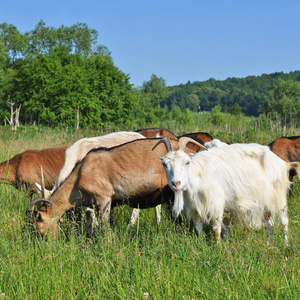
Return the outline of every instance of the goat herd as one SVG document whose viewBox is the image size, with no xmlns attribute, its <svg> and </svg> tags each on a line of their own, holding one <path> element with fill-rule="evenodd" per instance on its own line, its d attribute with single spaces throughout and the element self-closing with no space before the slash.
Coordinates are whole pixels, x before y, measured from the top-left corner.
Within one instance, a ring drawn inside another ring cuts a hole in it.
<svg viewBox="0 0 300 300">
<path fill-rule="evenodd" d="M 280 137 L 267 146 L 256 144 L 227 144 L 211 137 L 208 133 L 200 132 L 176 137 L 170 130 L 159 128 L 152 128 L 129 132 L 117 132 L 98 137 L 80 139 L 69 147 L 65 146 L 38 150 L 27 150 L 0 164 L 0 183 L 10 184 L 19 189 L 25 185 L 32 193 L 41 192 L 42 197 L 31 201 L 26 210 L 28 219 L 42 235 L 55 236 L 62 216 L 66 211 L 79 206 L 85 206 L 90 216 L 87 222 L 87 230 L 91 229 L 91 224 L 107 223 L 110 219 L 111 211 L 115 206 L 125 203 L 134 208 L 130 225 L 134 224 L 140 209 L 156 207 L 159 218 L 160 204 L 167 203 L 172 209 L 172 215 L 175 219 L 182 211 L 194 221 L 196 232 L 201 235 L 204 222 L 211 224 L 216 240 L 220 241 L 221 231 L 225 228 L 229 217 L 235 217 L 251 228 L 261 228 L 264 224 L 272 234 L 274 218 L 278 217 L 284 232 L 285 244 L 288 245 L 287 193 L 296 172 L 300 180 L 300 137 Z"/>
</svg>

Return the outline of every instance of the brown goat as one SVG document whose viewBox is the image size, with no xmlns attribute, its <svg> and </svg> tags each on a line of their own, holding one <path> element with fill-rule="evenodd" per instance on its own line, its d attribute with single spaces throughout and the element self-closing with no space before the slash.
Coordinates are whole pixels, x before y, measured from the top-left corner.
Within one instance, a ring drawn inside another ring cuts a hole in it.
<svg viewBox="0 0 300 300">
<path fill-rule="evenodd" d="M 58 228 L 58 222 L 63 214 L 68 210 L 77 206 L 96 207 L 100 212 L 102 221 L 107 222 L 109 218 L 111 207 L 126 202 L 129 206 L 137 208 L 145 208 L 154 207 L 163 202 L 167 202 L 172 198 L 172 193 L 168 185 L 167 178 L 159 158 L 167 153 L 165 147 L 159 147 L 152 151 L 153 146 L 157 143 L 158 139 L 140 139 L 108 149 L 104 148 L 95 149 L 89 152 L 82 161 L 78 164 L 70 175 L 52 195 L 47 199 L 40 198 L 32 201 L 27 208 L 26 213 L 29 219 L 34 223 L 41 234 L 55 235 Z M 42 205 L 37 212 L 33 213 L 34 206 L 41 202 Z M 177 148 L 178 142 L 170 139 L 172 147 Z M 194 151 L 187 149 L 191 154 Z"/>
<path fill-rule="evenodd" d="M 159 138 L 168 137 L 174 139 L 178 139 L 182 137 L 188 137 L 193 139 L 199 143 L 203 144 L 212 140 L 213 140 L 213 138 L 209 133 L 203 132 L 188 133 L 176 137 L 170 130 L 162 128 L 150 128 L 148 129 L 142 129 L 134 131 L 137 132 L 141 134 L 147 138 Z M 187 145 L 190 146 L 190 143 Z"/>
<path fill-rule="evenodd" d="M 182 137 L 187 137 L 191 138 L 195 140 L 203 145 L 204 145 L 204 143 L 208 142 L 212 140 L 213 140 L 213 138 L 209 133 L 205 132 L 194 132 L 196 133 L 192 133 L 184 134 L 176 137 L 178 138 L 176 139 L 180 139 Z"/>
<path fill-rule="evenodd" d="M 177 138 L 170 130 L 162 128 L 150 128 L 146 129 L 142 129 L 134 131 L 140 134 L 147 138 L 159 138 L 168 137 L 176 140 Z"/>
<path fill-rule="evenodd" d="M 0 183 L 9 184 L 20 190 L 24 187 L 33 193 L 38 191 L 34 183 L 36 182 L 40 182 L 41 166 L 42 166 L 44 175 L 45 187 L 51 189 L 65 161 L 65 152 L 68 146 L 57 147 L 35 150 L 27 150 L 14 156 L 10 159 L 0 163 Z"/>
<path fill-rule="evenodd" d="M 300 161 L 300 136 L 294 136 L 290 137 L 282 137 L 278 138 L 272 142 L 268 145 L 271 151 L 275 153 L 279 157 L 287 162 L 295 162 Z M 289 176 L 291 182 L 296 174 L 294 170 L 290 170 Z"/>
</svg>

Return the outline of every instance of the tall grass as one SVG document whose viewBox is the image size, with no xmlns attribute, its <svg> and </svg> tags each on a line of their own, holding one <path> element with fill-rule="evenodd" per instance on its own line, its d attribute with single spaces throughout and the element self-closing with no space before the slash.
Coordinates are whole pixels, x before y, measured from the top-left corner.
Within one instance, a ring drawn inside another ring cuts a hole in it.
<svg viewBox="0 0 300 300">
<path fill-rule="evenodd" d="M 300 299 L 300 183 L 295 179 L 294 191 L 288 198 L 288 208 L 290 221 L 289 236 L 290 246 L 286 249 L 280 226 L 276 226 L 274 239 L 271 245 L 267 244 L 264 230 L 256 231 L 249 230 L 237 223 L 232 226 L 230 240 L 216 245 L 208 230 L 207 236 L 198 239 L 191 224 L 187 221 L 180 225 L 170 220 L 167 209 L 163 209 L 162 223 L 157 227 L 154 209 L 143 210 L 133 230 L 126 230 L 131 211 L 126 205 L 116 208 L 114 212 L 114 228 L 105 228 L 91 237 L 87 237 L 84 232 L 84 214 L 76 218 L 68 217 L 61 227 L 59 239 L 53 240 L 40 239 L 27 229 L 25 210 L 30 199 L 27 191 L 19 191 L 8 185 L 0 185 L 0 299 Z M 29 148 L 42 148 L 70 144 L 82 137 L 98 135 L 102 132 L 89 130 L 73 131 L 69 129 L 57 130 L 47 128 L 22 128 L 15 133 L 7 128 L 0 128 L 0 154 L 2 160 Z M 206 131 L 224 141 L 233 142 L 256 142 L 267 144 L 282 134 L 282 129 L 278 126 L 261 129 L 250 120 L 248 125 L 241 123 L 234 128 L 230 126 L 205 126 L 200 123 L 192 129 L 186 125 L 170 128 L 177 134 L 196 131 Z M 299 128 L 285 128 L 287 135 L 300 135 Z"/>
</svg>

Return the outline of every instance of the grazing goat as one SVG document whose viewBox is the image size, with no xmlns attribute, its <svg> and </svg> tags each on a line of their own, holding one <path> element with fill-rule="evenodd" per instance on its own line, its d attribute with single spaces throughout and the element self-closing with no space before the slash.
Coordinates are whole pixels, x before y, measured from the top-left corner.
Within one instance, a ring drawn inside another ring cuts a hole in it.
<svg viewBox="0 0 300 300">
<path fill-rule="evenodd" d="M 63 147 L 58 147 L 36 150 L 27 150 L 14 156 L 10 159 L 0 163 L 0 183 L 10 184 L 20 190 L 24 185 L 32 193 L 37 192 L 36 186 L 33 183 L 40 182 L 41 166 L 43 168 L 45 185 L 49 190 L 53 187 L 55 180 L 64 164 L 65 152 L 68 146 L 61 146 Z"/>
<path fill-rule="evenodd" d="M 66 150 L 65 155 L 65 162 L 57 177 L 54 187 L 51 191 L 47 190 L 45 192 L 45 196 L 48 198 L 65 180 L 70 174 L 74 168 L 76 164 L 80 162 L 86 155 L 90 150 L 101 147 L 110 148 L 133 140 L 140 139 L 144 139 L 145 137 L 139 133 L 122 131 L 123 132 L 116 132 L 108 134 L 103 136 L 88 138 L 83 138 L 77 141 Z M 42 192 L 42 186 L 37 185 Z"/>
<path fill-rule="evenodd" d="M 300 136 L 294 136 L 292 137 L 282 137 L 278 138 L 268 145 L 271 151 L 273 152 L 285 161 L 288 162 L 295 162 L 300 161 Z M 293 178 L 296 174 L 294 170 L 291 170 L 289 174 L 290 181 L 293 181 Z"/>
<path fill-rule="evenodd" d="M 163 202 L 168 202 L 172 194 L 170 190 L 165 172 L 161 164 L 157 158 L 166 154 L 166 150 L 162 147 L 152 151 L 153 146 L 157 143 L 157 139 L 140 139 L 107 149 L 103 148 L 91 150 L 78 165 L 74 169 L 68 177 L 53 193 L 48 200 L 42 198 L 34 200 L 28 205 L 26 212 L 28 218 L 34 222 L 38 230 L 42 235 L 46 234 L 53 235 L 57 232 L 58 222 L 63 214 L 68 210 L 77 206 L 95 207 L 99 210 L 101 218 L 106 223 L 109 218 L 111 207 L 126 202 L 129 206 L 143 208 L 154 207 Z M 33 212 L 34 206 L 39 203 L 43 203 L 36 213 Z M 178 144 L 176 140 L 170 140 L 174 147 Z M 193 152 L 188 147 L 186 151 Z"/>
<path fill-rule="evenodd" d="M 81 161 L 90 150 L 101 147 L 110 148 L 133 140 L 146 138 L 144 136 L 136 132 L 129 132 L 124 131 L 120 132 L 116 132 L 101 136 L 89 138 L 83 138 L 77 141 L 72 145 L 68 148 L 65 154 L 65 163 L 58 176 L 54 186 L 51 191 L 44 189 L 38 183 L 37 186 L 42 192 L 42 197 L 49 198 L 52 193 L 61 185 L 70 174 L 74 168 L 77 163 Z M 93 209 L 89 208 L 87 210 L 87 217 L 88 221 L 86 231 L 91 232 L 92 220 L 96 226 L 98 223 Z M 131 221 L 137 217 L 134 211 L 132 214 Z M 159 213 L 158 210 L 157 208 L 157 213 Z"/>
<path fill-rule="evenodd" d="M 199 152 L 191 158 L 188 154 L 184 153 L 186 142 L 179 141 L 179 151 L 171 151 L 167 138 L 162 140 L 158 143 L 163 142 L 169 152 L 163 157 L 162 162 L 166 172 L 169 185 L 174 192 L 175 196 L 172 214 L 175 219 L 183 209 L 187 216 L 191 217 L 195 224 L 196 230 L 200 236 L 202 232 L 203 223 L 211 223 L 217 240 L 219 242 L 224 212 L 237 217 L 250 227 L 259 228 L 265 223 L 272 230 L 273 222 L 271 217 L 278 216 L 283 227 L 286 246 L 288 242 L 288 222 L 286 193 L 290 186 L 290 182 L 288 178 L 288 170 L 295 167 L 300 178 L 300 163 L 287 163 L 272 152 L 268 147 L 257 144 L 234 144 L 219 148 Z"/>
</svg>

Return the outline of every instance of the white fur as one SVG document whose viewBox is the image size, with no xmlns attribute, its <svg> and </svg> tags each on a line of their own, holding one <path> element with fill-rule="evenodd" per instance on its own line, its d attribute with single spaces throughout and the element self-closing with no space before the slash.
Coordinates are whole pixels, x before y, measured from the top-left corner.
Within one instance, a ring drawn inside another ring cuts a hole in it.
<svg viewBox="0 0 300 300">
<path fill-rule="evenodd" d="M 212 224 L 217 240 L 219 240 L 224 213 L 229 213 L 243 221 L 246 225 L 252 228 L 259 228 L 264 224 L 269 226 L 273 225 L 265 219 L 265 212 L 270 212 L 272 217 L 277 216 L 284 227 L 285 241 L 287 245 L 288 222 L 286 193 L 290 185 L 288 175 L 289 165 L 273 153 L 268 147 L 257 144 L 234 144 L 224 147 L 199 152 L 191 158 L 181 150 L 169 152 L 162 160 L 167 176 L 169 186 L 174 190 L 175 196 L 173 214 L 176 218 L 183 209 L 186 215 L 192 218 L 196 225 L 196 229 L 201 234 L 203 222 Z"/>
</svg>

